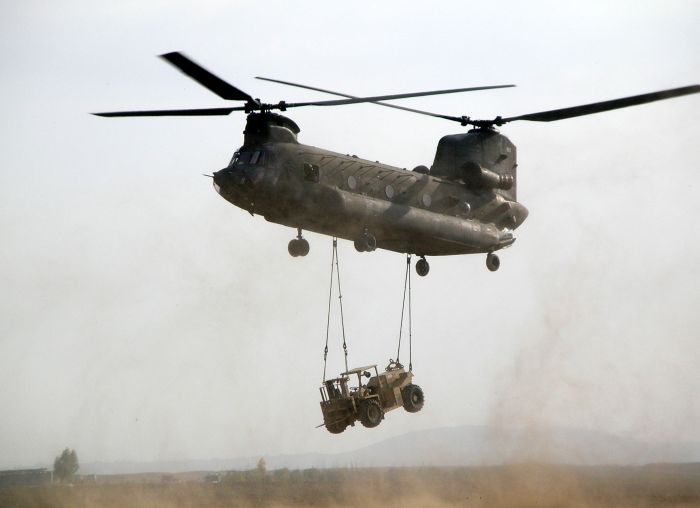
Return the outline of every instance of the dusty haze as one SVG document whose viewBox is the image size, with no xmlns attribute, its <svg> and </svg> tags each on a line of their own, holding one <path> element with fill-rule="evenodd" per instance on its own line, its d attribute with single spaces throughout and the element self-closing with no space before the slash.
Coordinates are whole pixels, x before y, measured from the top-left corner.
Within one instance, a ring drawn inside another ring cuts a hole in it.
<svg viewBox="0 0 700 508">
<path fill-rule="evenodd" d="M 234 475 L 224 476 L 218 485 L 192 481 L 197 473 L 178 476 L 179 482 L 162 485 L 157 480 L 149 483 L 146 475 L 126 477 L 128 484 L 77 485 L 71 488 L 61 486 L 5 489 L 0 490 L 0 503 L 33 507 L 45 506 L 68 507 L 79 505 L 107 508 L 125 506 L 147 507 L 152 506 L 247 507 L 331 506 L 336 507 L 364 506 L 407 507 L 542 507 L 570 506 L 575 507 L 697 507 L 700 496 L 697 465 L 669 465 L 649 467 L 580 467 L 533 464 L 522 464 L 487 468 L 454 468 L 374 469 L 285 471 L 264 479 L 237 481 Z"/>
</svg>

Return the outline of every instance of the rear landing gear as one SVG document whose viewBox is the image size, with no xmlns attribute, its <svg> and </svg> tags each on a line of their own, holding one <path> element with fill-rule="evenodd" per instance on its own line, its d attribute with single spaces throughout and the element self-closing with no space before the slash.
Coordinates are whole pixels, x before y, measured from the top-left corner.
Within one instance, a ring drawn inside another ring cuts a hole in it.
<svg viewBox="0 0 700 508">
<path fill-rule="evenodd" d="M 309 253 L 310 247 L 308 241 L 302 237 L 301 228 L 298 228 L 298 233 L 297 238 L 291 240 L 288 245 L 288 250 L 289 254 L 293 257 L 305 256 Z"/>
<path fill-rule="evenodd" d="M 421 256 L 421 258 L 417 261 L 415 266 L 416 272 L 419 276 L 423 277 L 426 276 L 429 272 L 430 268 L 429 264 L 425 258 L 425 257 Z"/>
<path fill-rule="evenodd" d="M 486 261 L 486 265 L 489 270 L 493 272 L 497 271 L 499 269 L 500 265 L 500 260 L 499 258 L 496 254 L 492 253 L 488 253 L 487 256 Z"/>
</svg>

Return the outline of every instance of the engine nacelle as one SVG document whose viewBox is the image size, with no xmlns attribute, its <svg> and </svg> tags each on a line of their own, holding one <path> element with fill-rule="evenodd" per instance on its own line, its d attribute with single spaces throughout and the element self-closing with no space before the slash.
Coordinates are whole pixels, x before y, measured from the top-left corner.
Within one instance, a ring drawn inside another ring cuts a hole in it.
<svg viewBox="0 0 700 508">
<path fill-rule="evenodd" d="M 439 141 L 434 161 L 430 171 L 430 175 L 436 177 L 463 183 L 475 191 L 491 191 L 502 196 L 509 201 L 517 201 L 517 166 L 516 147 L 508 138 L 492 129 L 478 128 L 465 133 L 445 136 Z"/>
<path fill-rule="evenodd" d="M 498 189 L 507 190 L 512 188 L 514 183 L 514 177 L 510 174 L 500 174 L 488 169 L 481 167 L 478 163 L 471 161 L 464 163 L 461 169 L 461 178 L 467 186 L 473 189 Z"/>
</svg>

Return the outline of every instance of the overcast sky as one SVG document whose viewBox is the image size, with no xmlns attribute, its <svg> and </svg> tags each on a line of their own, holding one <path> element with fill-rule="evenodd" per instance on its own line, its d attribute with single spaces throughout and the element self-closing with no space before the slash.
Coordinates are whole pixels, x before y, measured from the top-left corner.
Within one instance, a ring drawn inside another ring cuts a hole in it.
<svg viewBox="0 0 700 508">
<path fill-rule="evenodd" d="M 478 2 L 297 2 L 154 1 L 74 2 L 4 2 L 0 18 L 0 233 L 0 468 L 47 464 L 66 446 L 76 449 L 81 461 L 184 459 L 348 450 L 416 429 L 466 424 L 580 427 L 657 441 L 700 440 L 700 265 L 698 157 L 700 95 L 548 124 L 516 122 L 501 129 L 519 148 L 519 199 L 531 210 L 514 246 L 501 254 L 501 270 L 488 273 L 483 255 L 431 259 L 431 275 L 414 281 L 414 372 L 427 397 L 422 413 L 391 412 L 377 429 L 351 428 L 339 437 L 317 428 L 331 239 L 310 233 L 311 254 L 293 260 L 286 252 L 294 231 L 251 216 L 220 198 L 203 175 L 222 168 L 241 143 L 245 117 L 104 119 L 88 115 L 92 111 L 226 106 L 225 102 L 154 56 L 177 49 L 250 94 L 268 101 L 331 98 L 254 79 L 258 74 L 358 95 L 515 83 L 517 88 L 405 100 L 402 104 L 441 113 L 485 118 L 516 115 L 698 83 L 700 79 L 700 6 L 696 1 Z M 403 167 L 431 164 L 439 137 L 463 130 L 453 123 L 366 104 L 335 108 L 306 108 L 288 112 L 301 127 L 300 142 Z M 399 253 L 358 254 L 349 242 L 339 242 L 350 364 L 384 363 L 395 355 L 405 261 Z M 329 372 L 342 370 L 339 323 L 333 314 Z"/>
</svg>

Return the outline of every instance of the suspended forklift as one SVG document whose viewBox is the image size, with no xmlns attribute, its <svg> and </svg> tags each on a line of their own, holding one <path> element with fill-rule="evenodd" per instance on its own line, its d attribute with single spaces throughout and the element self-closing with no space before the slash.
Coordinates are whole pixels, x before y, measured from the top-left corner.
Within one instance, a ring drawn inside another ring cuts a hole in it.
<svg viewBox="0 0 700 508">
<path fill-rule="evenodd" d="M 390 359 L 385 371 L 379 373 L 376 364 L 352 369 L 348 369 L 347 357 L 348 353 L 345 332 L 336 238 L 333 242 L 326 337 L 324 356 L 323 383 L 320 389 L 323 424 L 330 433 L 339 434 L 359 420 L 364 427 L 373 428 L 380 424 L 386 412 L 402 407 L 408 412 L 415 413 L 421 410 L 424 404 L 424 393 L 418 385 L 413 384 L 412 361 L 411 306 L 411 288 L 410 273 L 411 255 L 407 256 L 406 271 L 396 360 Z M 326 379 L 326 371 L 334 272 L 337 279 L 342 336 L 346 370 L 336 378 Z M 405 309 L 408 302 L 409 361 L 408 371 L 399 361 Z"/>
<path fill-rule="evenodd" d="M 322 400 L 320 404 L 326 429 L 333 434 L 342 433 L 349 425 L 353 426 L 358 419 L 364 427 L 373 428 L 379 425 L 387 412 L 400 407 L 411 413 L 420 412 L 424 403 L 424 396 L 420 387 L 412 383 L 413 374 L 396 361 L 390 360 L 386 370 L 380 374 L 377 370 L 377 366 L 373 365 L 357 368 L 341 373 L 338 378 L 326 380 L 320 389 Z M 353 376 L 357 376 L 357 386 L 349 386 Z M 364 385 L 363 378 L 370 378 Z"/>
</svg>

